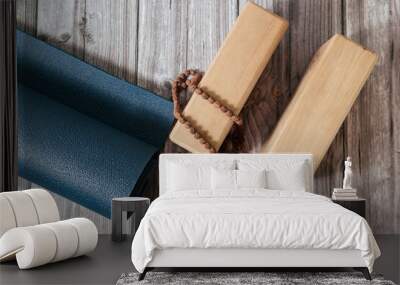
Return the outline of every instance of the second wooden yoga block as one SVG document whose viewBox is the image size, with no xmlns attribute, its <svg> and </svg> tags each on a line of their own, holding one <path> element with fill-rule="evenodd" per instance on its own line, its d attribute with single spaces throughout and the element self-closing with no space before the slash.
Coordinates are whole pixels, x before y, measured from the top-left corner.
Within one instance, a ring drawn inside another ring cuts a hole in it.
<svg viewBox="0 0 400 285">
<path fill-rule="evenodd" d="M 285 111 L 268 141 L 262 147 L 261 151 L 268 153 L 294 152 L 313 153 L 314 171 L 316 170 L 357 97 L 360 91 L 370 74 L 377 60 L 377 56 L 372 52 L 340 35 L 335 35 L 324 44 L 317 52 L 313 59 L 309 68 Z"/>
<path fill-rule="evenodd" d="M 255 84 L 282 38 L 288 26 L 287 21 L 272 13 L 252 3 L 248 2 L 241 12 L 232 29 L 225 40 L 216 57 L 199 84 L 199 87 L 210 95 L 220 101 L 237 115 L 239 114 Z M 220 147 L 232 126 L 232 120 L 202 97 L 193 95 L 182 113 L 217 151 Z M 189 132 L 191 131 L 178 121 L 170 134 L 170 140 L 191 152 L 198 153 L 210 152 Z"/>
</svg>

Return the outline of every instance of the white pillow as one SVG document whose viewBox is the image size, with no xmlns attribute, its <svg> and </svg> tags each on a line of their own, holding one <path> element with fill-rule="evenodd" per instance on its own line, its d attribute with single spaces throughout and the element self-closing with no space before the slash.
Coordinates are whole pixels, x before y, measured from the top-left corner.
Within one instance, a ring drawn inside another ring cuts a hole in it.
<svg viewBox="0 0 400 285">
<path fill-rule="evenodd" d="M 310 185 L 311 181 L 308 181 L 309 171 L 311 171 L 305 161 L 295 161 L 286 159 L 282 160 L 274 160 L 270 161 L 264 160 L 258 160 L 242 159 L 238 161 L 238 170 L 266 170 L 266 176 L 267 186 L 266 188 L 274 190 L 304 191 L 308 189 L 308 185 Z"/>
<path fill-rule="evenodd" d="M 286 169 L 285 171 L 274 169 L 267 171 L 267 182 L 268 180 L 267 186 L 269 189 L 276 190 L 305 191 L 307 184 L 303 169 L 304 165 L 302 165 L 296 168 Z"/>
<path fill-rule="evenodd" d="M 222 189 L 235 190 L 236 188 L 236 170 L 222 169 L 218 169 L 212 168 L 211 173 L 211 189 L 215 190 Z"/>
<path fill-rule="evenodd" d="M 213 168 L 211 171 L 212 175 L 211 176 L 212 189 L 215 190 L 221 189 L 236 190 L 242 188 L 266 188 L 266 171 L 264 170 L 259 171 L 257 170 L 248 171 L 244 170 L 235 170 L 217 169 Z"/>
<path fill-rule="evenodd" d="M 235 161 L 205 161 L 202 163 L 197 163 L 197 164 L 179 161 L 176 162 L 169 162 L 167 166 L 168 167 L 167 174 L 168 172 L 167 183 L 167 191 L 171 191 L 200 190 L 211 190 L 211 168 L 220 169 L 235 169 Z"/>
<path fill-rule="evenodd" d="M 267 181 L 266 170 L 236 170 L 236 176 L 237 188 L 267 188 Z"/>
<path fill-rule="evenodd" d="M 167 180 L 168 184 L 168 188 L 172 191 L 182 191 L 192 189 L 210 189 L 210 179 L 207 179 L 207 176 L 210 176 L 211 167 L 186 166 L 179 164 L 171 163 L 168 170 L 169 175 Z"/>
</svg>

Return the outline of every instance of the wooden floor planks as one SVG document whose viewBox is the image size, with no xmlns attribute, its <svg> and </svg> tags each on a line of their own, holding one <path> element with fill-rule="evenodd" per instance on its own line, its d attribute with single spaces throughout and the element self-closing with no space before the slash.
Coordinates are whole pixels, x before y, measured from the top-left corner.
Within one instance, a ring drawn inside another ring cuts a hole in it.
<svg viewBox="0 0 400 285">
<path fill-rule="evenodd" d="M 361 195 L 368 199 L 368 220 L 375 233 L 400 233 L 400 22 L 400 8 L 397 1 L 349 0 L 309 0 L 305 1 L 283 0 L 256 0 L 257 4 L 269 9 L 289 20 L 289 30 L 259 80 L 243 111 L 244 123 L 244 140 L 239 147 L 246 152 L 257 152 L 274 127 L 301 79 L 314 53 L 322 43 L 335 33 L 341 33 L 380 54 L 380 61 L 334 141 L 316 174 L 315 183 L 317 194 L 330 195 L 332 187 L 340 186 L 343 175 L 343 160 L 347 154 L 353 157 L 356 185 Z M 241 0 L 216 1 L 210 0 L 158 0 L 17 0 L 17 17 L 19 27 L 121 78 L 149 89 L 169 99 L 170 81 L 180 71 L 186 68 L 197 68 L 205 70 L 210 63 L 245 1 Z M 94 219 L 101 232 L 105 233 L 110 231 L 109 221 L 76 204 L 57 196 L 63 217 L 83 215 Z M 223 146 L 225 152 L 237 151 L 237 147 L 231 143 L 233 138 L 229 137 Z M 184 152 L 168 141 L 165 148 L 165 152 Z M 30 183 L 21 179 L 21 188 L 30 187 Z M 157 174 L 153 171 L 149 180 L 156 180 Z M 158 183 L 153 183 L 149 188 L 156 188 Z M 149 194 L 157 190 L 151 189 Z"/>
</svg>

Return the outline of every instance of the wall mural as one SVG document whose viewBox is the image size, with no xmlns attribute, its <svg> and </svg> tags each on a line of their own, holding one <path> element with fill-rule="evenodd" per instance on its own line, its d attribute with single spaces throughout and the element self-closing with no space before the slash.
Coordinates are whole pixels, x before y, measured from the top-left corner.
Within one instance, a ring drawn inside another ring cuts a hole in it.
<svg viewBox="0 0 400 285">
<path fill-rule="evenodd" d="M 400 116 L 395 110 L 399 107 L 398 84 L 400 75 L 398 57 L 393 60 L 387 56 L 392 49 L 398 50 L 400 44 L 392 36 L 393 22 L 400 19 L 390 16 L 391 2 L 378 3 L 370 1 L 309 1 L 309 5 L 301 5 L 296 1 L 255 1 L 290 21 L 289 29 L 258 81 L 242 111 L 243 123 L 241 130 L 241 152 L 259 152 L 275 127 L 301 80 L 312 57 L 320 46 L 336 33 L 340 33 L 374 51 L 379 57 L 378 64 L 316 171 L 315 188 L 317 193 L 330 196 L 333 188 L 341 185 L 343 177 L 343 161 L 348 154 L 353 157 L 353 186 L 358 189 L 358 194 L 368 199 L 367 218 L 375 233 L 394 233 L 400 231 L 400 195 L 398 189 L 400 182 L 399 132 Z M 208 3 L 201 1 L 99 1 L 21 1 L 17 5 L 19 27 L 40 39 L 61 48 L 67 52 L 114 75 L 169 99 L 171 95 L 172 81 L 179 72 L 188 68 L 206 70 L 246 1 L 216 1 Z M 147 195 L 157 196 L 157 171 L 151 169 L 145 182 Z M 225 152 L 237 151 L 236 137 L 238 133 L 233 132 L 224 142 L 220 151 Z M 185 152 L 182 148 L 167 140 L 164 152 Z M 66 215 L 73 215 L 84 209 L 75 204 L 75 211 L 66 211 Z M 98 217 L 98 223 L 104 225 L 104 232 L 109 229 L 108 222 Z M 40 139 L 40 133 L 32 134 L 32 138 Z M 68 209 L 68 202 L 58 199 Z M 104 119 L 95 118 L 104 124 Z M 374 17 L 368 16 L 374 10 Z M 379 24 L 372 22 L 379 20 Z"/>
</svg>

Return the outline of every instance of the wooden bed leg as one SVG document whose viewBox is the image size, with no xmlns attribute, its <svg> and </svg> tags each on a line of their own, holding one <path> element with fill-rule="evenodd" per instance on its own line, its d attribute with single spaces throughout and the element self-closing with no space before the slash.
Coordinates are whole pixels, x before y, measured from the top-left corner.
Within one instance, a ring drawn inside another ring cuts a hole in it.
<svg viewBox="0 0 400 285">
<path fill-rule="evenodd" d="M 146 274 L 148 270 L 148 268 L 145 268 L 143 272 L 139 274 L 138 281 L 142 281 L 145 277 Z"/>
<path fill-rule="evenodd" d="M 360 271 L 362 272 L 366 280 L 372 280 L 371 276 L 367 267 L 358 267 L 353 269 L 356 269 L 354 270 Z"/>
</svg>

